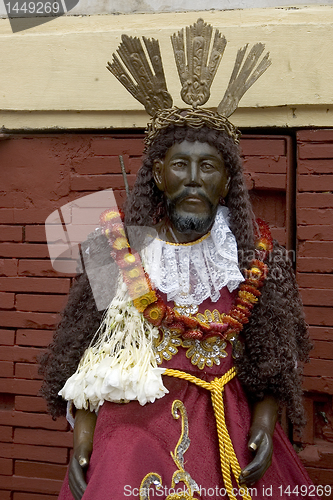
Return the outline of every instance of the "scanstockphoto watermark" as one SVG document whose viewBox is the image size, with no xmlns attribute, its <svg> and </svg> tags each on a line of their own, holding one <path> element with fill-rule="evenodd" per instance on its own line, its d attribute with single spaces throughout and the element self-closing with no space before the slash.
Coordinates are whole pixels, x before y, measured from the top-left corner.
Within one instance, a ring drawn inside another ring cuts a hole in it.
<svg viewBox="0 0 333 500">
<path fill-rule="evenodd" d="M 124 485 L 124 497 L 140 497 L 150 499 L 154 498 L 181 495 L 189 495 L 193 496 L 195 492 L 201 497 L 217 498 L 219 497 L 224 498 L 228 497 L 228 491 L 223 487 L 216 486 L 207 488 L 201 486 L 196 488 L 192 491 L 189 491 L 186 486 L 173 488 L 165 486 L 142 488 L 134 488 L 130 485 Z M 233 488 L 231 493 L 235 496 L 238 495 L 243 496 L 247 494 L 254 498 L 258 495 L 258 491 L 256 487 L 251 488 L 243 487 L 238 488 Z"/>
<path fill-rule="evenodd" d="M 50 21 L 67 13 L 71 10 L 78 4 L 80 0 L 3 0 L 8 18 L 13 32 L 17 32 L 32 28 L 39 25 Z"/>
</svg>

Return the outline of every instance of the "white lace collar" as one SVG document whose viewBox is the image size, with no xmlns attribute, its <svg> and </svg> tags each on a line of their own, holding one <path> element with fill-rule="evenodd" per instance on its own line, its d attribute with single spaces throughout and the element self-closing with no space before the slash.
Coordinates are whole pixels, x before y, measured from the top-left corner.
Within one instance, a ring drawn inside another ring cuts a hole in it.
<svg viewBox="0 0 333 500">
<path fill-rule="evenodd" d="M 208 234 L 195 242 L 188 244 L 172 244 L 154 237 L 141 253 L 142 258 L 145 269 L 148 273 L 153 284 L 156 288 L 167 295 L 167 301 L 173 301 L 179 306 L 199 305 L 206 299 L 210 297 L 214 303 L 220 298 L 220 290 L 226 285 L 231 293 L 244 279 L 238 267 L 237 244 L 234 236 L 228 227 L 228 208 L 219 206 L 213 227 Z"/>
</svg>

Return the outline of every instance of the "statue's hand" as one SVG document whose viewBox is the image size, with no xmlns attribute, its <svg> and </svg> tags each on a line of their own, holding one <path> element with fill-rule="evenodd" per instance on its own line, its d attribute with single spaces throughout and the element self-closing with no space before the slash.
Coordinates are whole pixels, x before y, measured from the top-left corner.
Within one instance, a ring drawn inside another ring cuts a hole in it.
<svg viewBox="0 0 333 500">
<path fill-rule="evenodd" d="M 82 497 L 87 486 L 85 474 L 89 463 L 93 447 L 93 439 L 96 422 L 96 414 L 87 410 L 77 410 L 75 418 L 74 433 L 74 452 L 69 467 L 69 474 L 68 476 L 70 489 L 75 500 L 81 500 Z"/>
<path fill-rule="evenodd" d="M 255 483 L 262 478 L 264 474 L 271 464 L 272 460 L 273 446 L 271 434 L 270 432 L 263 428 L 257 427 L 252 427 L 248 444 L 249 449 L 253 450 L 255 454 L 254 458 L 242 471 L 239 478 L 239 483 L 249 486 Z"/>
<path fill-rule="evenodd" d="M 82 497 L 87 485 L 85 478 L 85 473 L 89 463 L 91 452 L 91 446 L 85 446 L 86 443 L 81 443 L 76 450 L 75 450 L 69 466 L 69 471 L 68 476 L 70 489 L 75 500 L 81 500 Z"/>
</svg>

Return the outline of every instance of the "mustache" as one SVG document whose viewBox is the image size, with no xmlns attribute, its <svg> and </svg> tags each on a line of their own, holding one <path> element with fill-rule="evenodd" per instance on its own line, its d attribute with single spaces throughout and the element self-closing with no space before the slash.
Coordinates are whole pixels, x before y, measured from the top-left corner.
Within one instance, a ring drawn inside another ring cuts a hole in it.
<svg viewBox="0 0 333 500">
<path fill-rule="evenodd" d="M 171 199 L 167 200 L 167 203 L 170 204 L 174 205 L 179 202 L 183 201 L 185 198 L 194 196 L 199 198 L 204 201 L 211 207 L 212 207 L 212 203 L 211 202 L 205 194 L 199 190 L 194 190 L 190 188 L 184 188 L 184 189 L 180 194 L 176 196 Z"/>
</svg>

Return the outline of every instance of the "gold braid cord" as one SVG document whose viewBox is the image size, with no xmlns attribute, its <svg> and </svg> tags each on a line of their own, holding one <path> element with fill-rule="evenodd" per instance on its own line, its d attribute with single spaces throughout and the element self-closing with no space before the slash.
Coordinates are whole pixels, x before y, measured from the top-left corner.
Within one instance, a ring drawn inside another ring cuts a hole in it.
<svg viewBox="0 0 333 500">
<path fill-rule="evenodd" d="M 233 379 L 236 374 L 236 370 L 234 366 L 220 378 L 216 378 L 210 383 L 184 372 L 167 368 L 163 374 L 174 377 L 184 379 L 210 391 L 211 395 L 212 403 L 215 415 L 218 435 L 220 456 L 221 467 L 224 484 L 230 500 L 237 500 L 232 491 L 233 489 L 231 474 L 232 472 L 240 492 L 245 491 L 241 495 L 244 500 L 251 500 L 251 497 L 247 491 L 247 488 L 241 488 L 238 480 L 241 470 L 226 425 L 224 413 L 223 394 L 224 387 L 229 381 Z"/>
</svg>

